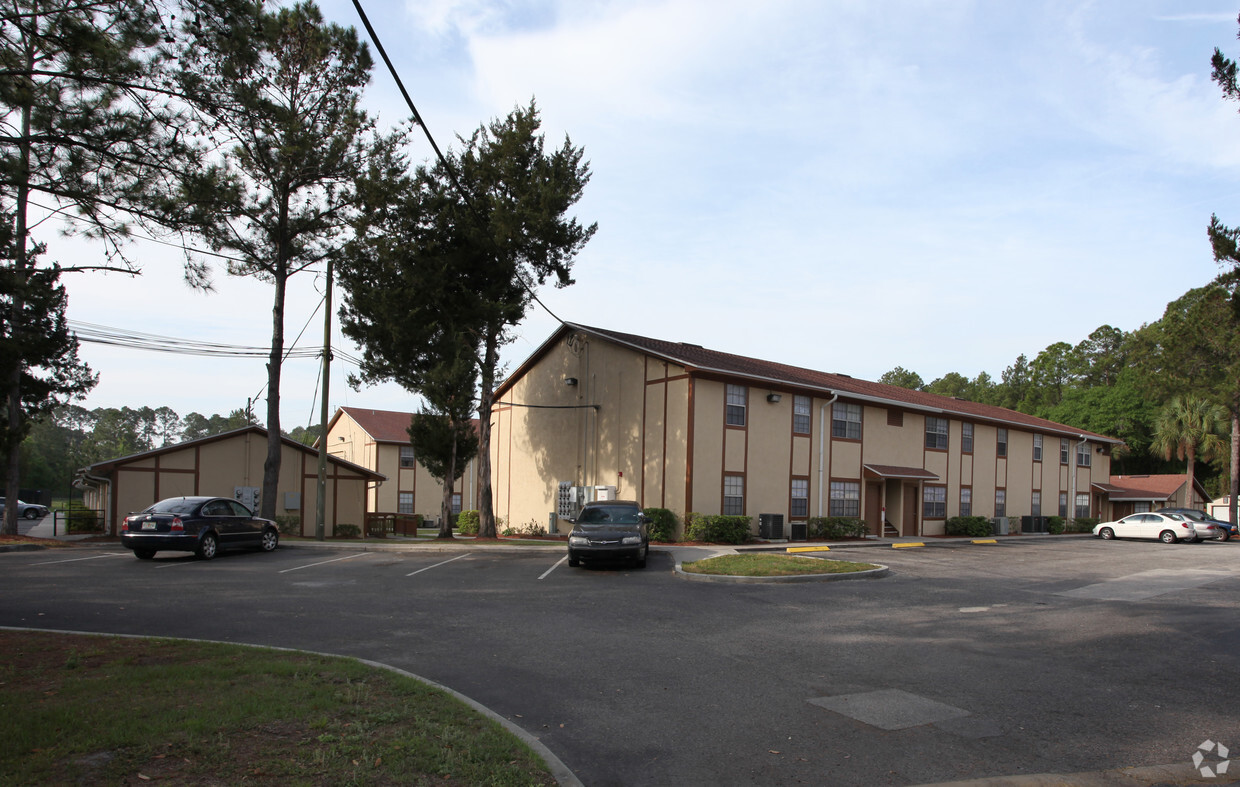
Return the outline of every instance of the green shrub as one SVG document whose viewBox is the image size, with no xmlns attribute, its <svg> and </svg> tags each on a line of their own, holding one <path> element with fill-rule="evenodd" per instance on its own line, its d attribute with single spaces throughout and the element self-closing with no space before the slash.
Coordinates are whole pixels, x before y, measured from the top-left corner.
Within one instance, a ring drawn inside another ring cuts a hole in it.
<svg viewBox="0 0 1240 787">
<path fill-rule="evenodd" d="M 981 516 L 956 516 L 946 520 L 945 531 L 948 536 L 987 537 L 993 535 L 994 529 L 990 520 Z"/>
<path fill-rule="evenodd" d="M 458 532 L 463 535 L 476 535 L 479 530 L 479 511 L 475 510 L 461 511 L 457 518 L 456 525 Z"/>
<path fill-rule="evenodd" d="M 102 518 L 99 511 L 88 509 L 74 509 L 63 512 L 68 533 L 91 533 L 100 531 L 102 527 Z"/>
<path fill-rule="evenodd" d="M 867 532 L 867 526 L 863 520 L 852 517 L 840 517 L 812 517 L 807 522 L 807 539 L 831 539 L 860 538 L 865 536 Z"/>
<path fill-rule="evenodd" d="M 1066 530 L 1066 532 L 1079 533 L 1084 533 L 1091 532 L 1094 527 L 1100 523 L 1101 519 L 1097 517 L 1080 517 L 1073 520 L 1071 525 Z"/>
<path fill-rule="evenodd" d="M 1050 534 L 1061 534 L 1065 532 L 1065 521 L 1063 517 L 1055 516 L 1046 517 L 1047 521 L 1047 529 Z"/>
<path fill-rule="evenodd" d="M 649 540 L 661 542 L 674 542 L 677 526 L 677 521 L 675 513 L 665 508 L 645 508 L 644 512 L 650 520 L 648 527 Z"/>
<path fill-rule="evenodd" d="M 301 519 L 299 515 L 277 515 L 275 519 L 278 531 L 284 535 L 291 535 L 295 536 L 301 534 Z"/>
<path fill-rule="evenodd" d="M 750 539 L 752 532 L 752 518 L 745 516 L 734 516 L 687 514 L 686 535 L 688 540 L 713 543 L 744 544 Z"/>
<path fill-rule="evenodd" d="M 358 525 L 341 523 L 336 525 L 334 529 L 334 533 L 335 537 L 345 539 L 360 538 L 361 530 Z"/>
</svg>

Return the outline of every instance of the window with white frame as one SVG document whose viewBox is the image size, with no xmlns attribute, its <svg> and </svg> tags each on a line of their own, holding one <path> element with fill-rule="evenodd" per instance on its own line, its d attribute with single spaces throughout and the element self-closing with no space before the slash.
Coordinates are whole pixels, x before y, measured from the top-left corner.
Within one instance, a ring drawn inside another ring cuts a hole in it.
<svg viewBox="0 0 1240 787">
<path fill-rule="evenodd" d="M 946 517 L 946 496 L 947 490 L 945 486 L 935 485 L 924 485 L 923 490 L 923 517 L 927 519 L 940 519 Z"/>
<path fill-rule="evenodd" d="M 400 467 L 405 468 L 411 468 L 416 466 L 416 458 L 413 446 L 403 445 L 400 448 Z"/>
<path fill-rule="evenodd" d="M 1091 466 L 1091 453 L 1090 446 L 1086 441 L 1081 441 L 1078 445 L 1076 450 L 1077 462 L 1077 467 L 1087 467 Z"/>
<path fill-rule="evenodd" d="M 1060 455 L 1060 463 L 1065 465 L 1068 464 L 1070 450 L 1068 438 L 1061 438 Z"/>
<path fill-rule="evenodd" d="M 968 517 L 972 515 L 971 510 L 971 488 L 967 487 L 963 487 L 960 491 L 960 516 Z"/>
<path fill-rule="evenodd" d="M 1135 502 L 1133 512 L 1136 513 L 1146 513 L 1152 511 L 1152 504 L 1149 502 Z"/>
<path fill-rule="evenodd" d="M 995 517 L 1002 517 L 1006 516 L 1006 489 L 997 489 L 995 496 Z"/>
<path fill-rule="evenodd" d="M 1078 493 L 1076 497 L 1074 518 L 1086 518 L 1090 516 L 1090 501 L 1088 493 Z"/>
<path fill-rule="evenodd" d="M 926 449 L 942 450 L 946 450 L 948 446 L 948 420 L 945 418 L 927 416 L 925 427 L 926 433 L 925 444 Z"/>
<path fill-rule="evenodd" d="M 811 401 L 811 397 L 798 395 L 794 397 L 793 408 L 793 431 L 797 434 L 810 434 L 812 422 Z"/>
<path fill-rule="evenodd" d="M 1060 492 L 1059 496 L 1058 513 L 1059 517 L 1067 517 L 1068 500 L 1068 496 L 1066 492 Z"/>
<path fill-rule="evenodd" d="M 745 426 L 746 422 L 747 395 L 748 391 L 746 386 L 727 384 L 726 389 L 726 409 L 725 424 L 731 426 Z"/>
<path fill-rule="evenodd" d="M 971 423 L 963 423 L 961 437 L 961 452 L 968 454 L 973 453 L 974 441 L 974 425 Z"/>
<path fill-rule="evenodd" d="M 857 440 L 861 439 L 862 408 L 860 404 L 841 403 L 837 402 L 832 405 L 832 436 L 838 438 Z"/>
<path fill-rule="evenodd" d="M 1039 490 L 1034 490 L 1032 493 L 1031 506 L 1031 515 L 1035 517 L 1041 517 L 1041 494 Z"/>
<path fill-rule="evenodd" d="M 1041 462 L 1043 457 L 1043 437 L 1040 433 L 1033 436 L 1033 461 L 1037 462 Z"/>
<path fill-rule="evenodd" d="M 803 518 L 808 516 L 809 506 L 809 479 L 792 479 L 790 491 L 790 518 Z"/>
<path fill-rule="evenodd" d="M 744 514 L 744 477 L 739 475 L 725 475 L 723 490 L 723 515 L 730 516 L 739 516 Z"/>
<path fill-rule="evenodd" d="M 829 516 L 860 517 L 860 482 L 834 481 L 830 483 L 830 495 Z"/>
<path fill-rule="evenodd" d="M 403 514 L 414 514 L 414 496 L 412 492 L 400 492 L 398 495 L 398 513 Z"/>
<path fill-rule="evenodd" d="M 1008 435 L 1007 428 L 997 428 L 997 434 L 996 453 L 998 457 L 1007 457 Z"/>
</svg>

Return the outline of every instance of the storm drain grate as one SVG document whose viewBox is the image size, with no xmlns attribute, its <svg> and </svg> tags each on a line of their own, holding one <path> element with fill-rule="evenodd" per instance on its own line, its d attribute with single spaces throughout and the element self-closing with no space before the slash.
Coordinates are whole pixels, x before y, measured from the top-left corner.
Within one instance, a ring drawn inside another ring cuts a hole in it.
<svg viewBox="0 0 1240 787">
<path fill-rule="evenodd" d="M 897 730 L 969 716 L 969 712 L 962 709 L 897 689 L 882 690 L 809 699 L 810 703 L 884 730 Z"/>
</svg>

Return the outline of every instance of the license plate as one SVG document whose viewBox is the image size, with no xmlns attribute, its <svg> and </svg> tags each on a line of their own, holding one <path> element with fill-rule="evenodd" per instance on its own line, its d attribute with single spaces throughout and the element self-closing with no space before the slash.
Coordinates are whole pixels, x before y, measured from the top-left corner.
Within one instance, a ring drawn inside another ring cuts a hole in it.
<svg viewBox="0 0 1240 787">
<path fill-rule="evenodd" d="M 153 530 L 157 529 L 157 524 L 152 521 L 143 522 L 142 527 L 143 530 Z"/>
</svg>

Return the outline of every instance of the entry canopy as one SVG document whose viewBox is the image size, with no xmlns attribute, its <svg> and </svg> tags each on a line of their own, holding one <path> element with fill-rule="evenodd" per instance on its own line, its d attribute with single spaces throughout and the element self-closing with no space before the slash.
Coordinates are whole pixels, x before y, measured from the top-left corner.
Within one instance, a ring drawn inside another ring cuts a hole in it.
<svg viewBox="0 0 1240 787">
<path fill-rule="evenodd" d="M 865 464 L 863 467 L 866 478 L 895 479 L 905 479 L 931 481 L 940 480 L 938 475 L 922 468 L 871 464 Z"/>
</svg>

